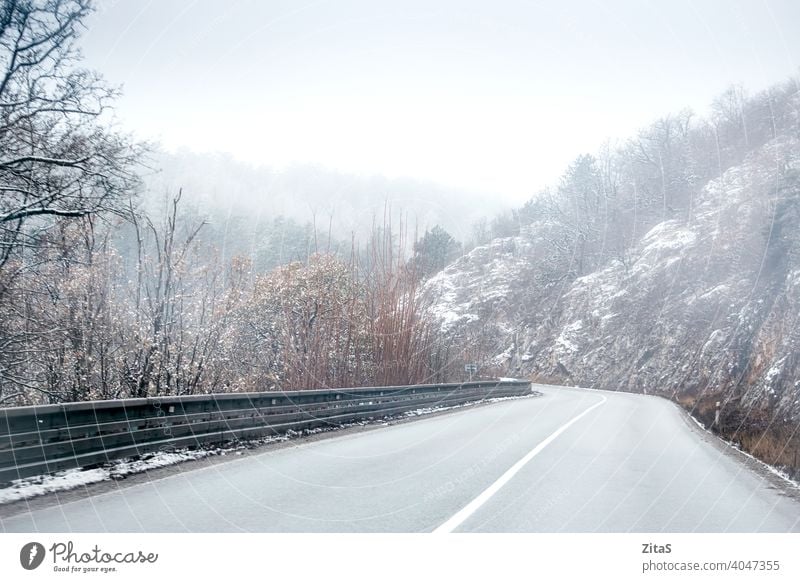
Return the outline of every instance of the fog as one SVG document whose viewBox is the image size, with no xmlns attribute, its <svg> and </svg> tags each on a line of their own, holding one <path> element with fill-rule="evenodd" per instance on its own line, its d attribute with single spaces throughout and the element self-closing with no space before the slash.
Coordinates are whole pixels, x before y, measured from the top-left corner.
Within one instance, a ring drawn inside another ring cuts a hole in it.
<svg viewBox="0 0 800 582">
<path fill-rule="evenodd" d="M 754 92 L 797 71 L 800 42 L 793 26 L 800 17 L 800 5 L 792 1 L 701 0 L 669 2 L 611 0 L 600 2 L 443 1 L 233 2 L 163 0 L 159 2 L 101 2 L 81 41 L 88 65 L 103 72 L 110 82 L 123 85 L 124 93 L 116 108 L 120 124 L 143 138 L 159 140 L 165 148 L 228 153 L 235 159 L 274 168 L 311 163 L 352 175 L 414 178 L 468 191 L 475 195 L 519 204 L 556 179 L 576 155 L 594 150 L 608 138 L 626 137 L 658 116 L 688 107 L 704 113 L 713 97 L 735 82 Z"/>
</svg>

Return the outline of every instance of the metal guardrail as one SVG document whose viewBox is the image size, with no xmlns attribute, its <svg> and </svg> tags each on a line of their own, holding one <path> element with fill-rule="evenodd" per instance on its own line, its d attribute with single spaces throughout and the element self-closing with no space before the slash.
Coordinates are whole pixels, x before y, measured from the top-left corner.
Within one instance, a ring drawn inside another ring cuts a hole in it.
<svg viewBox="0 0 800 582">
<path fill-rule="evenodd" d="M 400 414 L 423 407 L 452 405 L 489 398 L 529 394 L 531 390 L 531 382 L 506 380 L 449 384 L 247 393 L 220 394 L 94 401 L 0 409 L 0 484 L 29 476 L 52 473 L 69 468 L 95 466 L 112 460 L 137 456 L 148 453 L 255 439 L 313 428 L 338 426 L 350 422 Z"/>
</svg>

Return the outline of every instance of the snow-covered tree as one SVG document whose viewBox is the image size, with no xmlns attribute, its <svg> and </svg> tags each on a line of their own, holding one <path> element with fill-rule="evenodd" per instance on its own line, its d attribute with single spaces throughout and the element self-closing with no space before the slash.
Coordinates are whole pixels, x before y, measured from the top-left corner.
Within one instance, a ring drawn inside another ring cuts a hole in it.
<svg viewBox="0 0 800 582">
<path fill-rule="evenodd" d="M 102 121 L 117 92 L 105 84 L 98 74 L 80 67 L 80 54 L 75 44 L 84 21 L 92 10 L 89 0 L 13 0 L 1 3 L 0 12 L 0 194 L 0 269 L 20 247 L 30 244 L 42 230 L 54 224 L 54 219 L 81 217 L 104 210 L 118 210 L 137 181 L 131 169 L 140 152 L 126 138 Z"/>
</svg>

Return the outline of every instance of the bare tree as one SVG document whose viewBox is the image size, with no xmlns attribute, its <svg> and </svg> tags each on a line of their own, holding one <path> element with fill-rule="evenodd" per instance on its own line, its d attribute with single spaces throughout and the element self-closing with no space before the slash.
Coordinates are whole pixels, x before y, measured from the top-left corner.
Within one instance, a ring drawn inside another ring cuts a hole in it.
<svg viewBox="0 0 800 582">
<path fill-rule="evenodd" d="M 75 45 L 83 22 L 92 10 L 90 0 L 7 0 L 0 9 L 0 269 L 9 261 L 16 249 L 33 242 L 42 229 L 52 225 L 54 217 L 81 217 L 103 210 L 115 210 L 137 181 L 131 169 L 140 152 L 128 139 L 104 125 L 103 116 L 116 94 L 96 73 L 79 67 L 81 55 Z"/>
<path fill-rule="evenodd" d="M 123 200 L 129 197 L 137 184 L 134 167 L 142 150 L 108 125 L 105 114 L 117 92 L 105 84 L 98 74 L 80 67 L 81 55 L 76 45 L 83 22 L 92 10 L 89 0 L 7 0 L 0 4 L 0 401 L 18 399 L 33 388 L 48 391 L 45 364 L 60 352 L 72 354 L 90 338 L 98 338 L 92 327 L 99 313 L 62 305 L 68 294 L 58 277 L 75 275 L 67 263 L 92 257 L 94 250 L 77 254 L 67 247 L 68 238 L 74 242 L 93 237 L 93 216 L 100 211 L 118 211 Z M 89 361 L 80 357 L 69 364 L 74 373 L 65 385 L 63 365 L 50 384 L 58 383 L 58 393 L 49 394 L 49 400 L 90 396 Z M 94 290 L 105 292 L 92 278 L 101 276 L 96 268 L 84 263 L 83 270 Z M 103 294 L 92 296 L 94 310 L 106 304 Z M 81 221 L 73 228 L 66 228 L 68 221 Z M 93 321 L 80 319 L 91 314 Z"/>
</svg>

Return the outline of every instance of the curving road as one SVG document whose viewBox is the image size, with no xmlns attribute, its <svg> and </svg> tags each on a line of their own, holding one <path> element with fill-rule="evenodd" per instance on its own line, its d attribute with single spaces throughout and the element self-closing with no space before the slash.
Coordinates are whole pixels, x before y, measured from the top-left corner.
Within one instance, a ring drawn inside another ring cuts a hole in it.
<svg viewBox="0 0 800 582">
<path fill-rule="evenodd" d="M 800 532 L 800 495 L 775 477 L 699 429 L 672 403 L 655 397 L 538 386 L 542 396 L 494 403 L 357 433 L 343 432 L 330 438 L 271 449 L 233 461 L 197 468 L 188 463 L 182 472 L 73 501 L 0 519 L 0 531 L 87 532 L 241 531 L 284 532 L 738 532 Z"/>
</svg>

